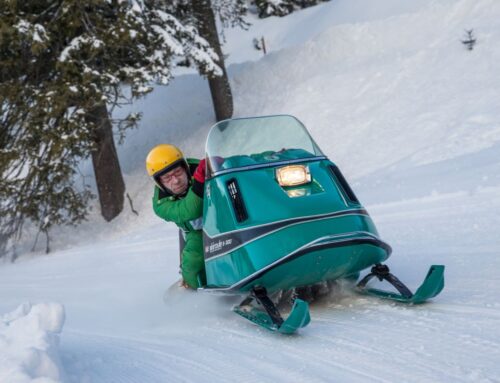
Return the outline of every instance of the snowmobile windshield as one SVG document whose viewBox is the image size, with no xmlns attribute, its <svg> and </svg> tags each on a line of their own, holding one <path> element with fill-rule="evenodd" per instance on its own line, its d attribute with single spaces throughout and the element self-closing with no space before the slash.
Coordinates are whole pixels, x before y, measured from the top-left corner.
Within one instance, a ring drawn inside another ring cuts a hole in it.
<svg viewBox="0 0 500 383">
<path fill-rule="evenodd" d="M 222 121 L 212 127 L 207 138 L 206 152 L 211 176 L 219 173 L 239 169 L 264 167 L 275 163 L 308 161 L 325 157 L 311 137 L 302 123 L 292 116 L 279 115 L 274 116 L 234 119 Z"/>
</svg>

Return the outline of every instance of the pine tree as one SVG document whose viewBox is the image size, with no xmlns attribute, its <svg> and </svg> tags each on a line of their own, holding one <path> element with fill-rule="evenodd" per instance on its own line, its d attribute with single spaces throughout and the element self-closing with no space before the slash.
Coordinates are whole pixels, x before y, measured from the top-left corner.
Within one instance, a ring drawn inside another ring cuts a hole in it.
<svg viewBox="0 0 500 383">
<path fill-rule="evenodd" d="M 277 16 L 281 17 L 289 14 L 293 12 L 294 8 L 292 0 L 255 0 L 255 4 L 258 10 L 260 18 L 265 18 L 271 16 Z"/>
<path fill-rule="evenodd" d="M 212 9 L 214 13 L 220 22 L 223 28 L 234 27 L 239 27 L 244 29 L 248 28 L 250 24 L 246 21 L 245 17 L 248 11 L 248 7 L 247 0 L 211 0 Z"/>
<path fill-rule="evenodd" d="M 217 65 L 221 68 L 221 72 L 214 75 L 208 74 L 208 80 L 216 118 L 217 121 L 231 118 L 233 113 L 233 101 L 232 94 L 221 48 L 214 14 L 210 0 L 192 0 L 193 13 L 200 35 L 207 40 L 214 49 L 218 56 Z"/>
<path fill-rule="evenodd" d="M 257 7 L 259 16 L 261 18 L 265 18 L 271 16 L 277 16 L 282 17 L 287 15 L 291 13 L 295 10 L 304 8 L 312 6 L 330 0 L 252 0 L 252 3 Z"/>
<path fill-rule="evenodd" d="M 111 109 L 151 92 L 153 83 L 167 84 L 171 77 L 171 68 L 176 62 L 187 58 L 207 74 L 220 71 L 215 62 L 217 57 L 206 41 L 199 36 L 195 28 L 184 25 L 164 8 L 163 2 L 152 0 L 54 0 L 14 1 L 0 0 L 0 238 L 3 245 L 21 232 L 25 219 L 33 221 L 46 234 L 52 225 L 78 223 L 87 216 L 90 189 L 78 176 L 78 164 L 93 153 L 99 153 L 99 140 L 103 130 L 111 131 L 109 115 Z M 121 120 L 113 121 L 122 138 L 126 128 L 136 126 L 141 115 L 131 114 Z"/>
<path fill-rule="evenodd" d="M 172 11 L 184 22 L 189 23 L 198 29 L 200 35 L 207 41 L 214 50 L 218 57 L 216 62 L 221 71 L 211 73 L 201 70 L 200 73 L 208 78 L 209 85 L 216 119 L 218 121 L 232 117 L 233 112 L 233 100 L 229 80 L 225 66 L 224 57 L 219 38 L 219 34 L 224 38 L 223 31 L 218 31 L 216 20 L 217 17 L 223 28 L 238 26 L 245 29 L 249 24 L 244 20 L 247 10 L 247 5 L 246 0 L 176 0 L 167 2 Z"/>
<path fill-rule="evenodd" d="M 211 0 L 210 3 L 213 13 L 220 23 L 223 28 L 234 27 L 239 27 L 246 29 L 250 24 L 245 19 L 248 9 L 248 4 L 249 0 Z M 164 5 L 168 12 L 173 14 L 184 23 L 196 26 L 196 22 L 193 10 L 193 0 L 159 0 L 163 1 Z M 218 32 L 223 36 L 223 30 Z"/>
</svg>

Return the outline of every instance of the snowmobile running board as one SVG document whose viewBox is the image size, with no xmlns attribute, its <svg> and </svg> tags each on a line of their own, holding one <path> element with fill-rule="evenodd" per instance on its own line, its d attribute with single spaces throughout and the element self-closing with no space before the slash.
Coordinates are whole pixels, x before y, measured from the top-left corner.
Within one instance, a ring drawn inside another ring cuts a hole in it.
<svg viewBox="0 0 500 383">
<path fill-rule="evenodd" d="M 444 286 L 444 271 L 445 267 L 442 265 L 432 265 L 429 270 L 424 281 L 414 294 L 397 278 L 392 274 L 386 265 L 377 264 L 371 268 L 371 272 L 362 279 L 357 285 L 357 291 L 361 293 L 405 303 L 417 304 L 422 303 L 429 299 L 434 297 L 440 293 Z M 380 281 L 385 280 L 395 287 L 399 294 L 372 288 L 365 288 L 367 284 L 373 277 L 377 277 Z"/>
<path fill-rule="evenodd" d="M 300 299 L 296 298 L 291 311 L 286 320 L 282 318 L 277 308 L 268 296 L 265 287 L 254 287 L 248 297 L 243 300 L 241 304 L 233 308 L 234 312 L 260 326 L 272 331 L 277 331 L 283 334 L 291 334 L 300 328 L 305 327 L 310 321 L 309 307 L 308 303 Z M 265 311 L 263 311 L 252 306 L 250 304 L 254 299 L 261 304 Z"/>
</svg>

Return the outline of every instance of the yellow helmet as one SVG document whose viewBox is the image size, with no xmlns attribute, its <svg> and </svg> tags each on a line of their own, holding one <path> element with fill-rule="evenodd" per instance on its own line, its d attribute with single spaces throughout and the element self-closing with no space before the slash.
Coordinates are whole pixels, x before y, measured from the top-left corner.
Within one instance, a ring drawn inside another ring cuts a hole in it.
<svg viewBox="0 0 500 383">
<path fill-rule="evenodd" d="M 155 147 L 151 150 L 147 156 L 146 161 L 146 168 L 149 176 L 153 176 L 154 177 L 171 169 L 180 164 L 184 164 L 185 162 L 184 158 L 182 153 L 176 146 L 168 144 L 160 144 Z"/>
</svg>

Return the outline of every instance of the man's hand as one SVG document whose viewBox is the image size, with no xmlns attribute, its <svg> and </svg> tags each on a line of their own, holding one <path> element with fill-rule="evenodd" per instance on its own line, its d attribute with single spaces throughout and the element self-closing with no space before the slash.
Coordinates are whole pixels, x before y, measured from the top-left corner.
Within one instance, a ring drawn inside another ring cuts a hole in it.
<svg viewBox="0 0 500 383">
<path fill-rule="evenodd" d="M 205 181 L 206 175 L 206 161 L 204 157 L 199 163 L 193 175 L 194 179 L 199 182 L 202 183 L 206 182 Z"/>
</svg>

